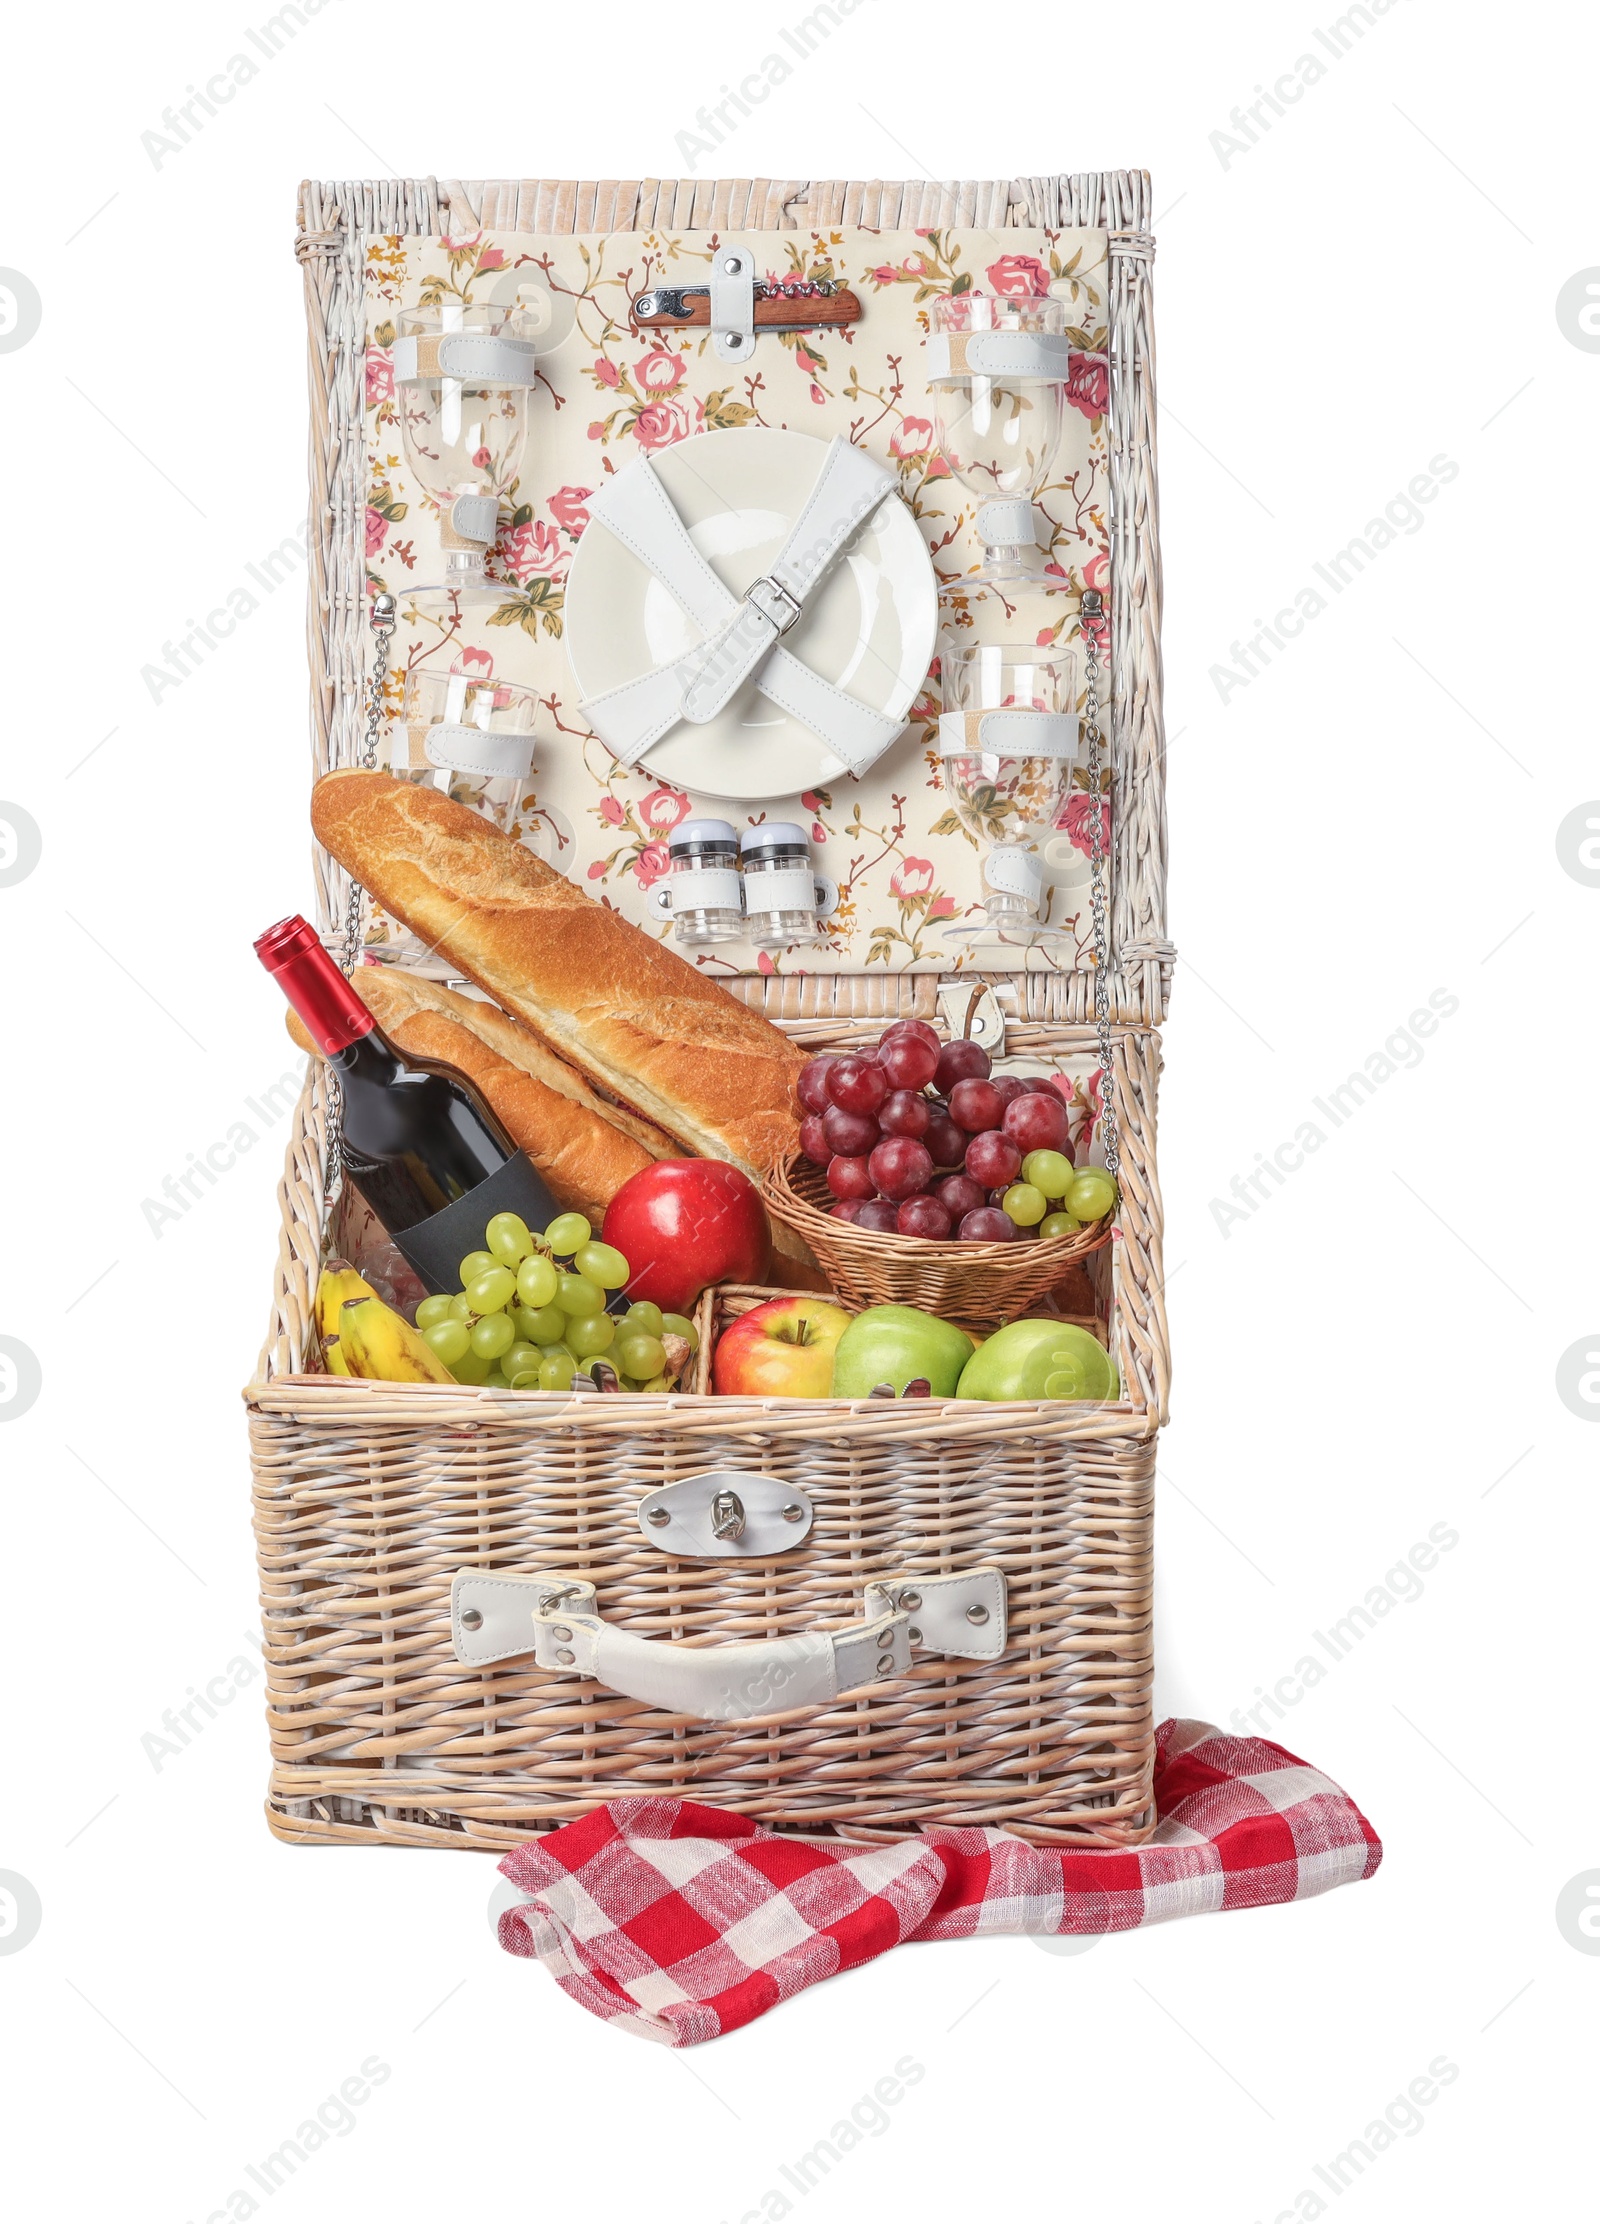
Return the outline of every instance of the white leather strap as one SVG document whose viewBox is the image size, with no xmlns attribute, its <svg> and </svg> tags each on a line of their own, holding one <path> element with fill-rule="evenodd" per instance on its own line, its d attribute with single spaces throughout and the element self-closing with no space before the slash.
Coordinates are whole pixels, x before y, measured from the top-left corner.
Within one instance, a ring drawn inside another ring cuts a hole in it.
<svg viewBox="0 0 1600 2224">
<path fill-rule="evenodd" d="M 808 596 L 834 563 L 846 542 L 891 490 L 894 482 L 887 470 L 841 435 L 831 443 L 817 481 L 768 573 L 752 583 L 727 623 L 687 658 L 682 714 L 690 723 L 703 724 L 715 718 L 801 614 Z"/>
<path fill-rule="evenodd" d="M 815 911 L 817 903 L 816 880 L 810 865 L 797 864 L 759 871 L 746 870 L 743 876 L 743 891 L 746 910 L 752 916 L 773 912 Z"/>
<path fill-rule="evenodd" d="M 829 684 L 778 643 L 852 535 L 895 487 L 891 474 L 841 436 L 832 443 L 817 482 L 769 573 L 736 598 L 695 546 L 647 457 L 639 460 L 590 499 L 590 516 L 610 530 L 665 587 L 707 638 L 683 656 L 581 705 L 590 724 L 623 763 L 631 765 L 681 720 L 706 724 L 752 676 L 761 692 L 822 736 L 847 770 L 860 774 L 903 730 L 904 722 L 890 719 Z"/>
<path fill-rule="evenodd" d="M 697 865 L 671 874 L 665 885 L 670 890 L 671 910 L 678 915 L 697 909 L 741 911 L 742 901 L 742 878 L 738 870 L 731 866 L 711 866 Z"/>
<path fill-rule="evenodd" d="M 981 505 L 975 514 L 974 526 L 981 540 L 989 547 L 1037 546 L 1037 514 L 1031 501 L 1023 498 L 999 498 Z"/>
<path fill-rule="evenodd" d="M 607 480 L 587 501 L 590 518 L 602 524 L 666 587 L 693 622 L 708 636 L 721 629 L 741 605 L 696 546 L 647 456 Z"/>
<path fill-rule="evenodd" d="M 1043 870 L 1037 855 L 1014 845 L 997 845 L 988 852 L 984 862 L 984 879 L 987 886 L 996 892 L 1014 895 L 1036 902 L 1043 887 Z"/>
<path fill-rule="evenodd" d="M 977 753 L 1014 758 L 1033 756 L 1070 759 L 1077 756 L 1079 744 L 1079 719 L 1072 714 L 1010 708 L 977 712 L 942 712 L 938 729 L 941 755 L 947 758 Z"/>
<path fill-rule="evenodd" d="M 708 284 L 710 319 L 714 352 L 720 360 L 731 362 L 747 361 L 755 351 L 754 296 L 756 265 L 755 256 L 749 249 L 723 246 L 712 255 Z"/>
<path fill-rule="evenodd" d="M 983 330 L 929 335 L 926 344 L 926 373 L 929 384 L 959 383 L 974 375 L 1016 380 L 1066 381 L 1069 373 L 1071 345 L 1067 335 L 1027 331 Z"/>
<path fill-rule="evenodd" d="M 741 1720 L 829 1704 L 844 1694 L 907 1675 L 916 1648 L 952 1657 L 992 1660 L 1004 1653 L 1006 1638 L 1005 1585 L 1000 1569 L 980 1568 L 954 1575 L 881 1577 L 866 1586 L 864 1619 L 839 1630 L 817 1630 L 729 1645 L 704 1646 L 644 1638 L 610 1624 L 597 1610 L 595 1588 L 588 1578 L 555 1574 L 529 1578 L 458 1572 L 451 1587 L 452 1639 L 457 1660 L 473 1667 L 529 1654 L 542 1670 L 592 1678 L 612 1690 L 672 1713 L 714 1721 Z"/>
<path fill-rule="evenodd" d="M 769 657 L 756 682 L 761 693 L 825 739 L 844 768 L 857 775 L 865 771 L 904 730 L 904 721 L 889 718 L 828 682 L 781 646 Z"/>
<path fill-rule="evenodd" d="M 456 332 L 415 336 L 399 336 L 393 343 L 391 356 L 394 379 L 401 384 L 421 384 L 443 378 L 457 379 L 475 386 L 529 386 L 536 381 L 536 348 L 533 340 L 482 332 Z"/>
<path fill-rule="evenodd" d="M 492 495 L 474 492 L 456 494 L 451 504 L 442 541 L 444 546 L 488 547 L 495 541 L 498 527 L 498 499 Z"/>
<path fill-rule="evenodd" d="M 534 736 L 530 733 L 509 732 L 441 722 L 422 729 L 424 754 L 428 763 L 438 769 L 451 770 L 488 778 L 526 779 L 530 770 L 534 751 Z"/>
</svg>

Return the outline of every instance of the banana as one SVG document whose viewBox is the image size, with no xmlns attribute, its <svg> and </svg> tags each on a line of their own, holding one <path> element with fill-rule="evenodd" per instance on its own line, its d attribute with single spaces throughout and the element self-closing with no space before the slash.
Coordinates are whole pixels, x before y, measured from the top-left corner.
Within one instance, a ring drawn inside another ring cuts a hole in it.
<svg viewBox="0 0 1600 2224">
<path fill-rule="evenodd" d="M 340 1307 L 339 1344 L 350 1373 L 363 1378 L 395 1382 L 437 1382 L 454 1385 L 455 1379 L 415 1329 L 375 1295 L 348 1297 Z"/>
<path fill-rule="evenodd" d="M 336 1335 L 322 1339 L 321 1349 L 325 1371 L 331 1375 L 349 1377 L 350 1370 L 346 1362 L 340 1340 Z"/>
<path fill-rule="evenodd" d="M 317 1332 L 325 1353 L 330 1339 L 336 1339 L 341 1331 L 340 1309 L 347 1300 L 376 1295 L 375 1289 L 346 1261 L 337 1257 L 328 1262 L 320 1275 L 316 1293 L 315 1310 Z"/>
</svg>

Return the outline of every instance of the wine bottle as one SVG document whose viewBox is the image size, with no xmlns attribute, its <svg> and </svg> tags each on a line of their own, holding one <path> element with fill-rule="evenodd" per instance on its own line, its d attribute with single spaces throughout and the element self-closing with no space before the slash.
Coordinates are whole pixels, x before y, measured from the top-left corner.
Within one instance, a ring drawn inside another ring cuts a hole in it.
<svg viewBox="0 0 1600 2224">
<path fill-rule="evenodd" d="M 388 1037 L 303 917 L 291 916 L 259 936 L 254 947 L 338 1077 L 342 1100 L 341 1149 L 344 1171 L 431 1293 L 457 1290 L 460 1260 L 483 1245 L 486 1224 L 497 1212 L 514 1211 L 536 1230 L 546 1227 L 559 1209 L 530 1162 L 468 1079 L 451 1067 L 402 1052 Z"/>
</svg>

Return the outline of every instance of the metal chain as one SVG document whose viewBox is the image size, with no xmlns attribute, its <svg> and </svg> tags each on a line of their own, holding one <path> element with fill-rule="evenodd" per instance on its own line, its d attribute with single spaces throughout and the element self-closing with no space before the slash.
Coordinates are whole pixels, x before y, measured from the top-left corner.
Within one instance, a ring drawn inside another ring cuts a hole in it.
<svg viewBox="0 0 1600 2224">
<path fill-rule="evenodd" d="M 373 598 L 370 621 L 375 643 L 368 693 L 365 732 L 358 764 L 363 769 L 376 769 L 383 721 L 385 691 L 396 616 L 395 597 L 382 592 Z M 343 1185 L 342 1127 L 342 1095 L 335 1069 L 328 1067 L 329 1105 L 326 1136 L 325 1197 L 330 1206 L 337 1200 Z M 341 968 L 347 979 L 352 977 L 361 952 L 364 890 L 352 877 L 348 897 Z"/>
<path fill-rule="evenodd" d="M 1103 615 L 1103 598 L 1098 590 L 1084 589 L 1081 598 L 1081 632 L 1086 658 L 1085 726 L 1088 744 L 1088 780 L 1090 803 L 1091 904 L 1095 960 L 1094 1002 L 1101 1073 L 1101 1132 L 1107 1170 L 1115 1179 L 1119 1165 L 1109 987 L 1109 938 L 1105 876 L 1104 814 L 1100 794 L 1102 736 L 1099 721 L 1099 660 L 1097 630 Z"/>
</svg>

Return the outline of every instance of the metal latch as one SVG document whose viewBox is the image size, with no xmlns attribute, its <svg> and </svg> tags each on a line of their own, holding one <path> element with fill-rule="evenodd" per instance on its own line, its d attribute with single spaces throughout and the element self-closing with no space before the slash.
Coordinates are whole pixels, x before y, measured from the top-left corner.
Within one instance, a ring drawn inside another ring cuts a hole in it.
<svg viewBox="0 0 1600 2224">
<path fill-rule="evenodd" d="M 645 1540 L 674 1558 L 768 1557 L 790 1551 L 807 1538 L 814 1519 L 814 1509 L 805 1491 L 766 1474 L 743 1471 L 716 1471 L 690 1476 L 645 1495 L 638 1507 L 638 1523 Z"/>
</svg>

